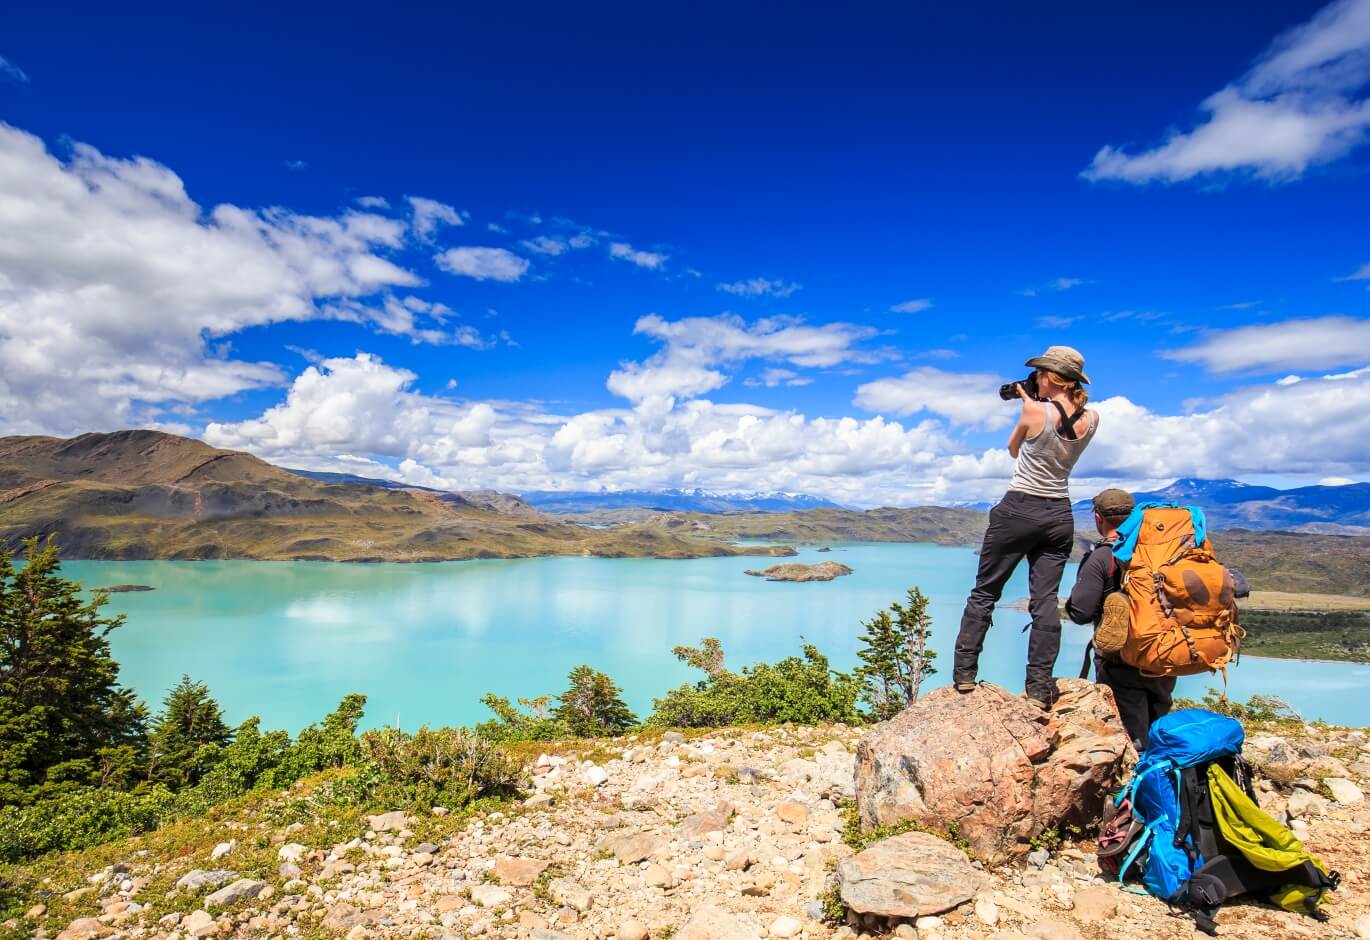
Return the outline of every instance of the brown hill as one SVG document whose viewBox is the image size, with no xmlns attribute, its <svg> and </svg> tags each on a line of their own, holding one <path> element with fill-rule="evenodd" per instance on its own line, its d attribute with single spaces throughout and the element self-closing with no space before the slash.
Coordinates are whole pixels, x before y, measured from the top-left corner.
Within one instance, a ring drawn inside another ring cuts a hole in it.
<svg viewBox="0 0 1370 940">
<path fill-rule="evenodd" d="M 685 558 L 735 554 L 770 555 L 787 553 L 764 546 L 743 548 L 655 527 L 626 526 L 608 530 L 592 529 L 532 511 L 497 493 L 457 494 L 324 482 L 295 475 L 245 453 L 217 449 L 199 441 L 155 431 L 133 430 L 63 439 L 31 436 L 0 438 L 0 547 L 16 548 L 26 536 L 56 534 L 66 558 L 216 558 L 421 561 L 562 554 Z"/>
</svg>

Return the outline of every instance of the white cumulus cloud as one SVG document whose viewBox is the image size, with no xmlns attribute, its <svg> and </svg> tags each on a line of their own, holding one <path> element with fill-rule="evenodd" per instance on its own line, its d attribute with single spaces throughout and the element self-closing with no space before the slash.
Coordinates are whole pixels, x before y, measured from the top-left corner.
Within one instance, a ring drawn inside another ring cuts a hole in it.
<svg viewBox="0 0 1370 940">
<path fill-rule="evenodd" d="M 1142 183 L 1155 180 L 1176 182 L 1219 173 L 1242 173 L 1274 182 L 1297 178 L 1311 166 L 1338 159 L 1363 143 L 1370 128 L 1370 102 L 1364 95 L 1370 76 L 1370 0 L 1335 0 L 1306 23 L 1279 36 L 1242 77 L 1211 95 L 1199 106 L 1204 118 L 1189 131 L 1173 131 L 1162 144 L 1135 153 L 1112 145 L 1102 147 L 1082 174 L 1087 179 Z"/>
<path fill-rule="evenodd" d="M 439 267 L 448 273 L 470 277 L 479 280 L 491 280 L 508 283 L 518 281 L 530 267 L 529 261 L 503 248 L 485 247 L 460 247 L 449 249 L 438 254 L 435 259 Z"/>
<path fill-rule="evenodd" d="M 252 326 L 336 317 L 342 309 L 371 328 L 394 332 L 396 324 L 372 298 L 421 285 L 422 279 L 386 257 L 405 243 L 402 222 L 354 210 L 330 217 L 301 215 L 281 209 L 254 210 L 226 204 L 207 210 L 190 198 L 181 179 L 170 169 L 145 157 L 117 158 L 78 142 L 65 160 L 49 152 L 38 137 L 0 123 L 0 428 L 10 431 L 74 432 L 158 422 L 166 409 L 188 406 L 281 381 L 274 363 L 235 359 L 225 338 Z"/>
<path fill-rule="evenodd" d="M 1006 427 L 1018 418 L 1019 409 L 999 398 L 998 389 L 1004 382 L 1002 377 L 984 373 L 957 373 L 926 366 L 909 371 L 901 376 L 878 379 L 858 386 L 854 402 L 858 406 L 871 412 L 905 416 L 925 412 L 938 415 L 957 425 L 994 429 Z"/>
</svg>

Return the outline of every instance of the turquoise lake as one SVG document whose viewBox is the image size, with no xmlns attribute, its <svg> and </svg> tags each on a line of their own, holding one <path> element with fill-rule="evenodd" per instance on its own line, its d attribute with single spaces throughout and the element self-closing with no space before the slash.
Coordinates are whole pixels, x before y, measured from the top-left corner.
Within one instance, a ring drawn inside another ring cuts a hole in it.
<svg viewBox="0 0 1370 940">
<path fill-rule="evenodd" d="M 348 691 L 367 694 L 367 725 L 470 724 L 490 717 L 478 699 L 489 690 L 512 699 L 562 691 L 568 670 L 583 662 L 614 677 L 639 716 L 650 712 L 652 698 L 700 674 L 673 659 L 671 648 L 710 636 L 721 638 L 730 668 L 798 653 L 802 642 L 814 642 L 840 670 L 853 667 L 861 622 L 917 584 L 930 597 L 939 670 L 931 684 L 948 684 L 952 649 L 964 599 L 974 579 L 976 557 L 970 549 L 919 544 L 847 543 L 826 554 L 803 548 L 797 561 L 841 560 L 856 573 L 827 583 L 771 583 L 742 573 L 773 562 L 762 558 L 720 558 L 679 561 L 640 559 L 546 558 L 409 565 L 231 561 L 66 562 L 62 572 L 89 588 L 129 583 L 153 586 L 155 591 L 111 595 L 110 609 L 127 615 L 127 623 L 110 635 L 123 680 L 155 707 L 183 672 L 209 684 L 231 724 L 259 714 L 266 726 L 296 730 L 326 714 Z M 1305 718 L 1366 725 L 1370 666 L 1245 658 L 1230 673 L 1229 695 L 1243 699 L 1255 692 L 1286 698 Z M 981 677 L 1020 691 L 1025 653 L 1027 612 L 1000 609 L 981 661 Z M 1077 675 L 1089 629 L 1066 624 L 1057 676 Z M 1197 698 L 1218 679 L 1195 677 L 1181 680 L 1179 694 Z M 1005 602 L 1027 595 L 1025 565 L 1005 589 Z"/>
</svg>

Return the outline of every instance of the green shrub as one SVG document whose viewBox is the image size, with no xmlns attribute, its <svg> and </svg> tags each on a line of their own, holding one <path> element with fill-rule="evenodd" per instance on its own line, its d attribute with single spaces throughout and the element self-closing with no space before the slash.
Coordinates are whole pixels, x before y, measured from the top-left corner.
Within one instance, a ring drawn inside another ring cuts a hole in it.
<svg viewBox="0 0 1370 940">
<path fill-rule="evenodd" d="M 747 723 L 770 724 L 788 722 L 808 724 L 836 721 L 855 723 L 862 721 L 856 705 L 860 687 L 856 677 L 832 670 L 827 659 L 811 644 L 803 645 L 803 657 L 788 657 L 774 664 L 759 663 L 734 674 L 723 667 L 719 642 L 709 637 L 701 649 L 681 647 L 674 652 L 681 661 L 696 665 L 707 663 L 706 678 L 696 684 L 680 686 L 654 702 L 654 712 L 647 724 L 660 727 L 715 727 Z"/>
<path fill-rule="evenodd" d="M 560 697 L 552 715 L 578 737 L 601 737 L 619 735 L 639 722 L 623 700 L 618 686 L 605 674 L 594 670 L 587 665 L 579 665 L 568 674 L 569 688 Z"/>
<path fill-rule="evenodd" d="M 1298 713 L 1286 702 L 1278 697 L 1258 694 L 1253 695 L 1244 703 L 1229 699 L 1217 690 L 1209 688 L 1201 701 L 1179 698 L 1174 701 L 1174 708 L 1201 708 L 1244 721 L 1258 722 L 1300 720 Z"/>
<path fill-rule="evenodd" d="M 145 792 L 133 793 L 107 789 L 86 789 L 65 794 L 24 806 L 10 806 L 0 809 L 0 861 L 15 862 L 51 851 L 81 849 L 156 829 L 165 816 L 174 798 L 165 788 L 159 786 Z"/>
<path fill-rule="evenodd" d="M 462 728 L 431 729 L 425 726 L 412 735 L 392 728 L 369 731 L 360 738 L 366 761 L 376 768 L 374 799 L 388 807 L 423 810 L 438 804 L 456 810 L 481 797 L 513 794 L 518 780 L 518 768 L 491 743 Z"/>
<path fill-rule="evenodd" d="M 506 744 L 533 741 L 547 741 L 572 737 L 569 729 L 562 721 L 545 715 L 550 699 L 549 695 L 531 699 L 519 699 L 519 704 L 527 711 L 522 711 L 506 698 L 490 693 L 481 698 L 481 702 L 494 713 L 495 717 L 489 721 L 478 723 L 474 732 L 487 741 Z"/>
</svg>

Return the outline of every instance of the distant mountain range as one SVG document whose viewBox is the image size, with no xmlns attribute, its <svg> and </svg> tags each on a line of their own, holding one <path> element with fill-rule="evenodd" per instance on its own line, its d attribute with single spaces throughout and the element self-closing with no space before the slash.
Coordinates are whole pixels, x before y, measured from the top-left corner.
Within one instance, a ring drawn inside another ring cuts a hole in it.
<svg viewBox="0 0 1370 940">
<path fill-rule="evenodd" d="M 694 512 L 715 513 L 749 511 L 787 512 L 824 508 L 843 508 L 830 500 L 800 494 L 776 493 L 719 493 L 698 489 L 670 489 L 659 491 L 635 490 L 611 492 L 607 491 L 534 491 L 521 493 L 522 499 L 541 511 L 552 513 L 588 513 L 600 510 L 644 509 L 670 512 Z"/>
<path fill-rule="evenodd" d="M 776 554 L 763 546 L 735 546 L 716 538 L 701 538 L 692 527 L 625 525 L 599 530 L 540 513 L 517 498 L 487 490 L 461 494 L 386 485 L 362 478 L 319 479 L 285 470 L 245 453 L 214 448 L 200 441 L 147 429 L 85 434 L 69 439 L 39 436 L 0 437 L 0 549 L 16 549 L 26 537 L 55 534 L 64 557 L 106 559 L 174 558 L 179 559 L 237 558 L 372 561 L 430 561 L 474 558 L 582 555 L 678 558 L 746 554 Z"/>
<path fill-rule="evenodd" d="M 1284 490 L 1226 479 L 1181 478 L 1159 491 L 1133 493 L 1138 501 L 1165 500 L 1193 504 L 1203 509 L 1211 528 L 1217 530 L 1234 528 L 1352 534 L 1370 533 L 1370 482 L 1337 486 L 1317 485 Z M 1089 500 L 1082 500 L 1074 505 L 1078 520 L 1092 524 L 1092 512 Z"/>
</svg>

